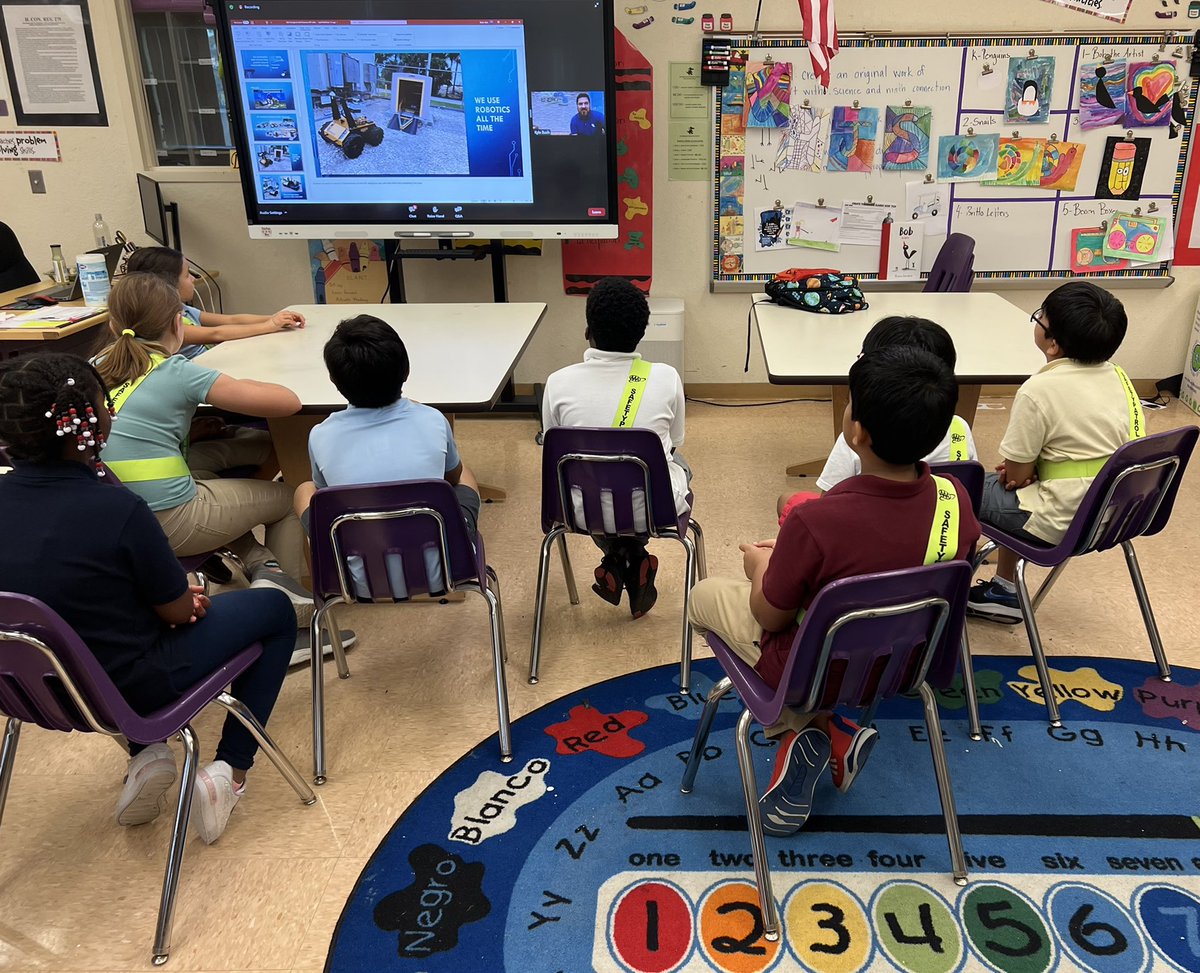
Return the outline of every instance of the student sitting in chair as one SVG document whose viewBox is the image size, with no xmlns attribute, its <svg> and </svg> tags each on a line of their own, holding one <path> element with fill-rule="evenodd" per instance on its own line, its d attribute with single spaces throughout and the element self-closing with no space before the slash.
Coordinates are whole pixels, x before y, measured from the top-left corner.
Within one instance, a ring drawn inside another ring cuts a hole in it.
<svg viewBox="0 0 1200 973">
<path fill-rule="evenodd" d="M 24 594 L 48 604 L 78 634 L 133 709 L 144 715 L 162 708 L 252 644 L 261 642 L 263 655 L 232 684 L 232 692 L 265 726 L 279 694 L 296 638 L 296 620 L 291 601 L 282 590 L 258 587 L 205 598 L 199 586 L 191 586 L 154 514 L 138 494 L 102 480 L 100 454 L 112 430 L 115 411 L 105 383 L 88 363 L 72 355 L 48 354 L 22 358 L 0 367 L 0 437 L 14 461 L 14 471 L 0 478 L 0 510 L 4 511 L 5 544 L 0 545 L 0 590 Z M 229 714 L 213 762 L 197 772 L 191 822 L 206 843 L 217 841 L 241 795 L 258 746 L 250 731 Z M 167 743 L 131 745 L 128 773 L 115 810 L 118 824 L 143 825 L 158 817 L 166 790 L 176 779 L 175 759 Z"/>
<path fill-rule="evenodd" d="M 1033 341 L 1048 363 L 1022 385 L 1013 402 L 1009 423 L 1000 447 L 1001 463 L 985 481 L 980 520 L 1034 543 L 1054 545 L 1063 539 L 1094 477 L 1122 444 L 1145 435 L 1146 423 L 1138 395 L 1124 371 L 1109 360 L 1122 343 L 1128 323 L 1120 300 L 1089 281 L 1072 281 L 1055 289 L 1032 316 Z M 1000 546 L 996 574 L 991 581 L 978 581 L 970 594 L 969 610 L 972 614 L 1015 625 L 1022 618 L 1014 581 L 1018 555 Z"/>
<path fill-rule="evenodd" d="M 861 354 L 865 355 L 884 347 L 905 346 L 920 348 L 935 355 L 945 362 L 953 373 L 957 358 L 952 338 L 943 327 L 928 319 L 912 316 L 888 316 L 876 323 L 863 340 Z M 779 499 L 777 507 L 781 526 L 791 508 L 827 492 L 844 480 L 861 473 L 861 465 L 857 455 L 846 442 L 845 435 L 840 433 L 816 483 L 820 493 L 805 492 L 784 494 Z M 930 454 L 923 458 L 926 463 L 958 462 L 978 459 L 969 424 L 956 414 L 942 439 Z"/>
<path fill-rule="evenodd" d="M 313 480 L 300 485 L 295 492 L 295 510 L 307 529 L 310 501 L 318 488 L 420 479 L 443 478 L 453 485 L 469 535 L 475 537 L 480 509 L 479 487 L 472 472 L 462 464 L 449 422 L 440 411 L 403 397 L 402 386 L 409 376 L 410 367 L 406 346 L 393 328 L 375 316 L 362 315 L 342 321 L 324 347 L 324 360 L 334 385 L 350 404 L 348 409 L 331 415 L 310 431 L 309 450 Z"/>
<path fill-rule="evenodd" d="M 843 418 L 843 436 L 861 463 L 861 473 L 836 485 L 819 502 L 797 506 L 788 515 L 776 539 L 741 545 L 746 579 L 714 578 L 698 581 L 691 594 L 690 619 L 699 630 L 714 632 L 769 684 L 778 686 L 803 614 L 823 586 L 845 577 L 914 567 L 926 563 L 937 528 L 948 514 L 957 525 L 939 559 L 970 557 L 981 531 L 960 484 L 951 478 L 934 480 L 923 459 L 946 434 L 957 399 L 957 385 L 949 366 L 932 354 L 917 348 L 892 345 L 861 356 L 849 371 L 850 400 Z M 875 742 L 878 733 L 831 712 L 802 713 L 785 708 L 780 722 L 765 731 L 779 740 L 775 771 L 760 802 L 764 832 L 779 836 L 795 833 L 808 819 L 817 780 L 830 765 L 834 784 L 842 792 L 849 789 Z"/>
<path fill-rule="evenodd" d="M 542 427 L 634 427 L 654 430 L 664 447 L 677 513 L 687 512 L 691 471 L 676 450 L 684 441 L 685 396 L 681 378 L 671 365 L 645 362 L 635 350 L 649 324 L 649 307 L 645 295 L 625 279 L 610 277 L 600 280 L 587 296 L 585 337 L 590 343 L 582 362 L 555 371 L 546 381 L 542 409 Z M 627 592 L 632 616 L 638 619 L 652 608 L 658 596 L 654 584 L 659 559 L 647 552 L 645 543 L 634 538 L 594 538 L 604 555 L 594 574 L 593 592 L 613 605 L 619 604 L 623 590 Z"/>
</svg>

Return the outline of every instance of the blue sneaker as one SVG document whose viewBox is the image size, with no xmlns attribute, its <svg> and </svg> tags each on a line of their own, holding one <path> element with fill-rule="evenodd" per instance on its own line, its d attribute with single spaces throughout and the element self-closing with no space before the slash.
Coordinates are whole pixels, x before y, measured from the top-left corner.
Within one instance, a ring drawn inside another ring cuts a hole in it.
<svg viewBox="0 0 1200 973">
<path fill-rule="evenodd" d="M 969 592 L 967 611 L 969 615 L 984 618 L 1006 624 L 1016 624 L 1022 621 L 1022 615 L 1016 593 L 1007 590 L 994 580 L 979 580 Z"/>
<path fill-rule="evenodd" d="M 818 780 L 828 766 L 831 754 L 831 742 L 823 732 L 812 726 L 798 733 L 791 733 L 781 738 L 771 782 L 758 802 L 764 834 L 781 837 L 792 835 L 805 824 L 811 812 L 814 789 Z"/>
</svg>

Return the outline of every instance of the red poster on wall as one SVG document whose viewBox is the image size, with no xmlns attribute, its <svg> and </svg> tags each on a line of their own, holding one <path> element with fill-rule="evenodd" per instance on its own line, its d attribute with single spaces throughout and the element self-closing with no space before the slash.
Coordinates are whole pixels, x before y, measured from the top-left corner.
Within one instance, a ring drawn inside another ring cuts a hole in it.
<svg viewBox="0 0 1200 973">
<path fill-rule="evenodd" d="M 1194 266 L 1200 264 L 1200 225 L 1197 221 L 1197 202 L 1200 195 L 1200 164 L 1193 151 L 1189 149 L 1189 163 L 1180 203 L 1177 220 L 1175 249 L 1173 261 L 1174 265 Z"/>
<path fill-rule="evenodd" d="M 566 294 L 586 295 L 597 281 L 606 276 L 624 277 L 646 293 L 650 289 L 652 276 L 653 109 L 652 68 L 648 61 L 620 32 L 615 31 L 616 109 L 613 113 L 617 143 L 617 187 L 619 237 L 615 240 L 565 240 L 562 249 L 564 290 Z"/>
</svg>

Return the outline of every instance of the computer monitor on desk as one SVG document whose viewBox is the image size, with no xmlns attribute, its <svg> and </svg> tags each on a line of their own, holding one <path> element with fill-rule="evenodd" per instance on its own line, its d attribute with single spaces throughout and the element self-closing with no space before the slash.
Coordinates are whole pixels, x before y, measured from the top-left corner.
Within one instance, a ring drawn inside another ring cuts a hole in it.
<svg viewBox="0 0 1200 973">
<path fill-rule="evenodd" d="M 137 178 L 145 232 L 152 239 L 160 245 L 182 250 L 181 243 L 178 204 L 174 202 L 164 203 L 159 182 L 139 172 Z M 168 215 L 170 219 L 170 232 L 168 228 Z"/>
</svg>

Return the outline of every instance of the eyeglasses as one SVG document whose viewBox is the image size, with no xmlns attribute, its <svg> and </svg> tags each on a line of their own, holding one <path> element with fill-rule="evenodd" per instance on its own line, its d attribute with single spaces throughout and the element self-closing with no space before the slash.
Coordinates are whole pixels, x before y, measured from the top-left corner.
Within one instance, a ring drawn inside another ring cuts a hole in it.
<svg viewBox="0 0 1200 973">
<path fill-rule="evenodd" d="M 1031 322 L 1040 327 L 1049 337 L 1049 331 L 1044 319 L 1044 308 L 1040 307 L 1034 311 L 1030 318 Z"/>
</svg>

